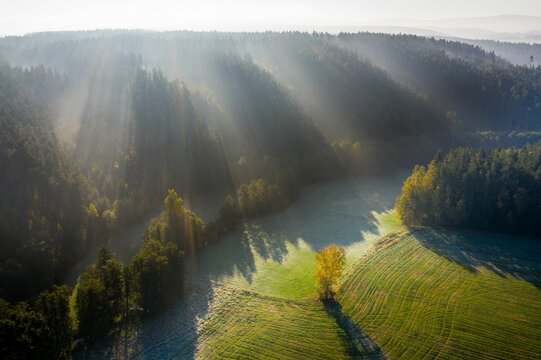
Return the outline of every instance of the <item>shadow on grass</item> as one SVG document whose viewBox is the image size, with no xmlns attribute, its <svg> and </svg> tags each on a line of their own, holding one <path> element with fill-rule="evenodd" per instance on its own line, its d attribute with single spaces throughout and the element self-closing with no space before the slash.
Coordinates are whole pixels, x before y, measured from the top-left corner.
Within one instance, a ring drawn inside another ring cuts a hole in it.
<svg viewBox="0 0 541 360">
<path fill-rule="evenodd" d="M 76 359 L 192 359 L 196 356 L 198 337 L 198 322 L 207 316 L 212 303 L 221 301 L 214 282 L 224 276 L 232 276 L 240 273 L 250 284 L 256 271 L 256 256 L 282 264 L 288 253 L 287 242 L 298 243 L 301 237 L 316 251 L 332 242 L 343 247 L 366 239 L 363 234 L 377 234 L 379 224 L 373 213 L 386 211 L 392 208 L 403 180 L 403 176 L 380 179 L 362 180 L 355 179 L 331 184 L 319 185 L 314 189 L 304 192 L 300 201 L 281 213 L 246 222 L 235 231 L 222 238 L 218 242 L 203 249 L 194 256 L 185 260 L 185 280 L 188 287 L 185 294 L 174 307 L 167 309 L 153 318 L 135 322 L 97 343 L 88 351 L 75 354 Z M 335 318 L 344 328 L 348 342 L 352 347 L 352 353 L 362 358 L 384 358 L 379 349 L 350 319 L 342 314 L 340 309 Z"/>
<path fill-rule="evenodd" d="M 160 312 L 149 317 L 140 317 L 136 315 L 123 326 L 118 328 L 116 332 L 94 343 L 87 349 L 76 352 L 72 358 L 86 360 L 116 359 L 120 360 L 131 359 L 194 359 L 196 355 L 198 336 L 197 328 L 198 322 L 208 314 L 210 304 L 215 300 L 217 289 L 210 283 L 188 284 L 177 301 Z"/>
<path fill-rule="evenodd" d="M 538 288 L 541 288 L 541 239 L 477 231 L 421 228 L 413 230 L 411 234 L 427 248 L 450 261 L 454 262 L 471 272 L 478 272 L 481 267 L 489 270 L 503 277 L 510 276 L 528 281 Z"/>
<path fill-rule="evenodd" d="M 352 321 L 350 317 L 343 314 L 341 305 L 337 301 L 331 300 L 323 300 L 323 305 L 326 312 L 330 317 L 334 318 L 337 324 L 344 332 L 346 337 L 344 340 L 349 344 L 349 354 L 356 359 L 387 359 L 375 341 Z"/>
<path fill-rule="evenodd" d="M 298 246 L 301 238 L 313 249 L 317 251 L 331 243 L 346 247 L 355 243 L 364 242 L 366 235 L 373 236 L 379 234 L 380 225 L 374 213 L 382 213 L 393 208 L 396 196 L 399 192 L 404 175 L 390 177 L 375 179 L 348 179 L 337 183 L 319 185 L 315 188 L 303 192 L 300 200 L 285 211 L 245 222 L 235 231 L 228 234 L 217 242 L 202 250 L 193 263 L 194 275 L 199 278 L 219 280 L 222 276 L 232 276 L 239 273 L 251 284 L 256 267 L 256 256 L 262 259 L 282 263 L 288 256 L 288 243 Z"/>
</svg>

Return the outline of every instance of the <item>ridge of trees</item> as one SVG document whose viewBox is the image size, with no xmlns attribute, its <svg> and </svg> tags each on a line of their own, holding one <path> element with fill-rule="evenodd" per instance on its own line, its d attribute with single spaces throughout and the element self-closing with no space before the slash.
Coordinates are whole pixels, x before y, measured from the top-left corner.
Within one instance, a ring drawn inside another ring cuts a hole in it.
<svg viewBox="0 0 541 360">
<path fill-rule="evenodd" d="M 450 151 L 447 155 L 437 154 L 427 167 L 418 165 L 414 168 L 411 176 L 405 181 L 402 192 L 397 201 L 397 210 L 402 221 L 407 225 L 435 225 L 537 235 L 541 234 L 541 143 L 520 148 L 501 148 L 490 150 L 477 150 L 462 148 Z"/>
<path fill-rule="evenodd" d="M 338 36 L 339 43 L 362 54 L 371 61 L 378 64 L 390 74 L 425 95 L 430 102 L 437 105 L 444 113 L 456 113 L 454 124 L 465 130 L 526 130 L 539 129 L 538 119 L 541 114 L 541 67 L 514 66 L 491 53 L 485 52 L 481 48 L 454 41 L 438 40 L 410 35 L 362 34 L 342 34 Z"/>
<path fill-rule="evenodd" d="M 34 88 L 48 88 L 47 82 L 49 78 L 43 68 L 26 70 L 0 65 L 0 170 L 0 292 L 0 296 L 12 300 L 29 298 L 58 281 L 88 245 L 84 227 L 86 216 L 84 209 L 86 199 L 84 186 L 79 171 L 65 156 L 54 133 L 50 112 L 42 99 L 38 99 L 33 91 L 29 90 L 30 85 L 35 79 Z M 52 77 L 52 87 L 56 86 L 55 74 L 49 73 Z"/>
</svg>

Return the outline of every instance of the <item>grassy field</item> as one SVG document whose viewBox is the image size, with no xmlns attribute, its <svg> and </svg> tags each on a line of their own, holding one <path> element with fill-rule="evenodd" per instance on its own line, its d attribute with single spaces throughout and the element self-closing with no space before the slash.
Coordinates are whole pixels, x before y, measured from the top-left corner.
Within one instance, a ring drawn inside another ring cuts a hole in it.
<svg viewBox="0 0 541 360">
<path fill-rule="evenodd" d="M 284 212 L 246 223 L 239 231 L 206 248 L 194 259 L 187 277 L 191 286 L 183 301 L 157 318 L 142 323 L 78 358 L 84 359 L 332 359 L 422 359 L 448 358 L 463 359 L 541 359 L 541 246 L 538 240 L 476 232 L 419 229 L 414 231 L 402 230 L 395 212 L 390 210 L 403 179 L 385 183 L 335 184 L 305 195 L 303 199 Z M 314 274 L 316 251 L 334 242 L 346 249 L 346 269 L 339 298 L 342 307 L 325 308 L 317 299 Z"/>
<path fill-rule="evenodd" d="M 491 241 L 480 241 L 479 233 L 457 237 L 451 233 L 439 233 L 423 231 L 415 231 L 392 236 L 376 251 L 363 258 L 351 269 L 343 286 L 341 298 L 344 312 L 352 317 L 356 324 L 374 339 L 388 358 L 393 359 L 453 358 L 476 359 L 481 358 L 524 359 L 541 358 L 541 290 L 530 281 L 539 281 L 539 250 L 531 254 L 529 246 L 536 246 L 531 240 L 495 237 L 494 242 L 503 246 L 490 249 L 490 258 L 485 257 L 487 253 L 483 246 Z M 513 251 L 512 247 L 520 247 L 526 243 L 522 253 Z"/>
<path fill-rule="evenodd" d="M 287 297 L 264 295 L 264 280 L 248 291 L 232 282 L 225 284 L 218 282 L 201 285 L 198 291 L 190 291 L 191 300 L 166 316 L 154 320 L 136 331 L 129 340 L 121 338 L 99 352 L 88 354 L 90 359 L 161 359 L 165 358 L 212 359 L 443 359 L 541 359 L 541 269 L 538 240 L 474 232 L 455 232 L 426 230 L 411 231 L 399 230 L 386 235 L 374 243 L 369 250 L 350 262 L 343 277 L 343 286 L 338 298 L 341 305 L 338 316 L 327 309 L 317 300 L 314 291 L 300 299 L 291 299 L 290 288 L 297 282 L 301 288 L 313 286 L 313 273 L 308 270 L 313 253 L 312 249 L 290 249 L 294 253 L 305 254 L 306 259 L 289 271 L 285 265 L 264 269 L 274 282 L 267 285 L 274 294 L 282 285 Z M 302 259 L 290 258 L 293 263 Z"/>
<path fill-rule="evenodd" d="M 204 324 L 199 332 L 199 338 L 196 355 L 198 359 L 344 359 L 351 358 L 350 344 L 345 334 L 332 318 L 328 316 L 318 301 L 312 300 L 297 301 L 268 297 L 245 291 L 238 291 L 230 301 L 217 308 Z"/>
<path fill-rule="evenodd" d="M 350 263 L 346 272 L 340 299 L 344 316 L 351 320 L 357 330 L 376 344 L 388 359 L 477 358 L 531 359 L 541 358 L 541 291 L 538 287 L 541 276 L 541 266 L 538 261 L 539 247 L 536 240 L 482 233 L 417 230 L 391 233 L 377 242 L 374 248 Z M 242 359 L 294 359 L 300 357 L 326 359 L 352 358 L 355 353 L 351 337 L 313 296 L 296 300 L 264 295 L 258 292 L 237 290 L 231 300 L 213 310 L 198 333 L 197 358 Z M 285 290 L 296 283 L 302 286 L 313 286 L 312 272 L 308 271 L 312 256 L 310 249 L 292 249 L 295 253 L 306 253 L 306 259 L 292 258 L 292 262 L 300 261 L 298 275 L 284 267 L 264 269 L 273 280 L 267 286 L 275 293 L 281 280 Z M 254 289 L 263 289 L 264 281 Z M 301 276 L 301 267 L 308 273 Z M 395 226 L 393 218 L 386 218 Z"/>
<path fill-rule="evenodd" d="M 248 276 L 238 269 L 234 269 L 232 273 L 218 276 L 213 279 L 228 286 L 272 296 L 290 299 L 302 299 L 313 297 L 316 291 L 315 276 L 315 260 L 316 248 L 313 244 L 307 243 L 302 237 L 295 240 L 286 240 L 280 244 L 280 256 L 269 256 L 266 250 L 262 251 L 257 242 L 262 242 L 266 244 L 273 243 L 269 239 L 272 235 L 262 230 L 260 226 L 245 226 L 244 235 L 252 262 L 252 270 Z M 396 213 L 392 212 L 373 213 L 378 225 L 377 231 L 358 235 L 359 241 L 352 241 L 351 245 L 345 246 L 347 264 L 351 264 L 362 254 L 370 249 L 379 237 L 397 228 Z M 216 252 L 222 253 L 231 249 L 224 249 L 228 245 L 224 243 L 217 246 Z M 214 260 L 209 266 L 220 265 Z M 328 236 L 328 243 L 332 242 L 332 236 Z"/>
</svg>

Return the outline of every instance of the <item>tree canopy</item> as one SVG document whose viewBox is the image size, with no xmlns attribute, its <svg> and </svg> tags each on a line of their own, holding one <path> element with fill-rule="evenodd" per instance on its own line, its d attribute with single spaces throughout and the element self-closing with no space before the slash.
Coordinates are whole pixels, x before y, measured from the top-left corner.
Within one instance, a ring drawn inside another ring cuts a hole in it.
<svg viewBox="0 0 541 360">
<path fill-rule="evenodd" d="M 476 150 L 464 148 L 453 150 L 445 156 L 438 154 L 428 166 L 416 166 L 411 175 L 405 182 L 397 202 L 397 210 L 403 222 L 408 225 L 437 225 L 520 233 L 535 235 L 541 235 L 541 144 L 516 148 L 508 148 L 489 150 Z"/>
<path fill-rule="evenodd" d="M 335 294 L 338 289 L 338 285 L 345 265 L 345 253 L 344 249 L 334 244 L 332 244 L 319 251 L 316 255 L 316 278 L 320 294 L 323 299 L 333 299 Z"/>
</svg>

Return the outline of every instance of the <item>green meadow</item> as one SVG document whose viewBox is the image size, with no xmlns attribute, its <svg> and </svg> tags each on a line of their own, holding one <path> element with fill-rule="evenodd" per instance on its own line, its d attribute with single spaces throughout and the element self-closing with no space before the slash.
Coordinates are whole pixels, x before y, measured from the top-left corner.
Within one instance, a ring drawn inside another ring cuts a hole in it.
<svg viewBox="0 0 541 360">
<path fill-rule="evenodd" d="M 478 232 L 421 229 L 409 230 L 402 227 L 392 206 L 401 181 L 390 180 L 387 184 L 365 183 L 344 183 L 309 192 L 296 204 L 282 213 L 245 223 L 237 232 L 208 247 L 189 264 L 191 291 L 177 308 L 150 322 L 142 323 L 127 340 L 122 335 L 93 352 L 91 358 L 104 358 L 160 359 L 166 354 L 177 354 L 177 358 L 220 359 L 343 359 L 350 358 L 383 359 L 481 358 L 530 359 L 541 358 L 541 280 L 540 247 L 535 239 Z M 337 299 L 341 307 L 329 310 L 317 298 L 314 275 L 315 253 L 330 243 L 336 243 L 346 249 L 346 267 Z"/>
</svg>

